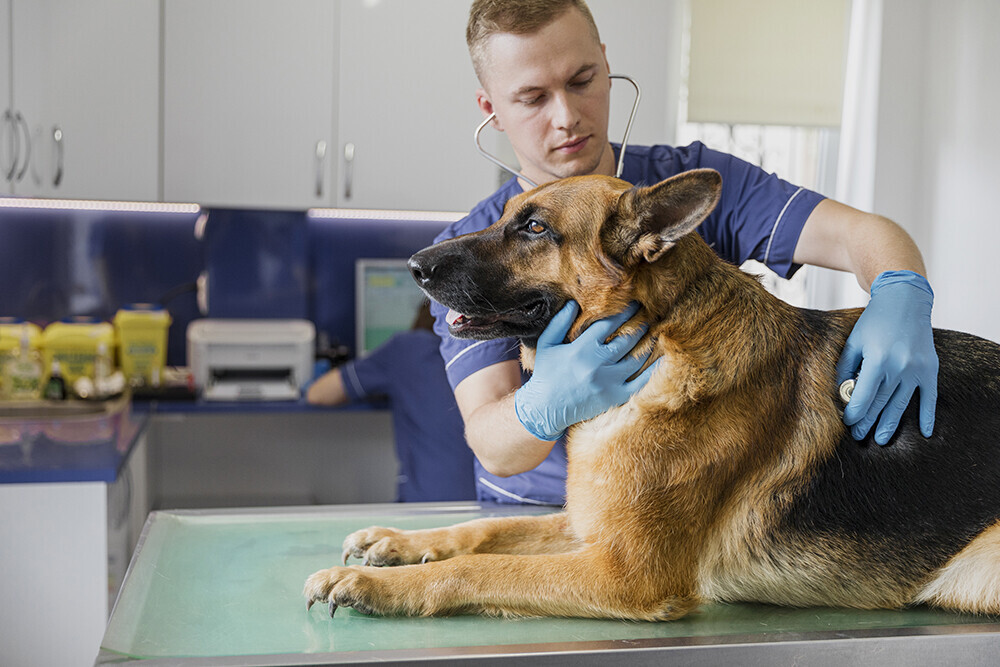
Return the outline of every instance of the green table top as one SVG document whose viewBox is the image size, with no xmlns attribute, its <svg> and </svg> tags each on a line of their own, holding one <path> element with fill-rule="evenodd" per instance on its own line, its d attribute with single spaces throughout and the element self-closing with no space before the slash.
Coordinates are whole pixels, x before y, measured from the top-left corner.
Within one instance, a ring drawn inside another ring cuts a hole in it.
<svg viewBox="0 0 1000 667">
<path fill-rule="evenodd" d="M 302 590 L 305 579 L 313 572 L 339 563 L 342 540 L 352 531 L 374 524 L 413 529 L 446 525 L 505 510 L 458 504 L 428 504 L 295 508 L 269 511 L 157 512 L 150 515 L 103 640 L 99 662 L 117 662 L 125 658 L 211 658 L 241 656 L 325 655 L 331 662 L 350 653 L 352 660 L 385 658 L 385 651 L 415 652 L 480 647 L 551 644 L 586 646 L 587 642 L 626 642 L 637 640 L 725 641 L 735 636 L 771 640 L 787 636 L 800 639 L 825 633 L 925 634 L 935 628 L 953 632 L 963 626 L 1000 634 L 1000 621 L 918 608 L 899 611 L 864 611 L 837 609 L 789 609 L 760 605 L 708 605 L 684 619 L 668 623 L 640 623 L 606 620 L 531 618 L 513 620 L 465 616 L 441 618 L 400 618 L 370 617 L 342 608 L 332 620 L 322 604 L 307 612 Z"/>
</svg>

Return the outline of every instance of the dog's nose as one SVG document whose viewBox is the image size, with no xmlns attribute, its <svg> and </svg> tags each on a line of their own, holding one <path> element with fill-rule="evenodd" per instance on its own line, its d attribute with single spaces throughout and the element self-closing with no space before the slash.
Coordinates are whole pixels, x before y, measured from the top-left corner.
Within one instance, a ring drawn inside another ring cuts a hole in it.
<svg viewBox="0 0 1000 667">
<path fill-rule="evenodd" d="M 408 268 L 412 276 L 419 286 L 426 287 L 432 280 L 435 268 L 435 263 L 427 258 L 421 256 L 423 253 L 417 253 L 408 260 Z"/>
</svg>

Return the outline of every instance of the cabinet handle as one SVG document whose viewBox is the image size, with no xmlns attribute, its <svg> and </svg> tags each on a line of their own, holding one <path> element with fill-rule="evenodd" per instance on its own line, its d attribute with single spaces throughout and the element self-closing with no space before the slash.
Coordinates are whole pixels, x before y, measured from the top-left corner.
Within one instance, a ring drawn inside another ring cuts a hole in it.
<svg viewBox="0 0 1000 667">
<path fill-rule="evenodd" d="M 316 197 L 321 199 L 323 195 L 324 167 L 327 148 L 327 142 L 323 140 L 319 140 L 316 144 L 315 154 L 316 158 Z"/>
<path fill-rule="evenodd" d="M 22 114 L 18 111 L 14 117 L 18 125 L 22 128 L 24 137 L 25 154 L 22 166 L 16 175 L 15 182 L 21 182 L 27 172 L 29 166 L 31 155 L 31 140 L 29 128 Z"/>
<path fill-rule="evenodd" d="M 8 133 L 11 138 L 11 147 L 12 159 L 9 168 L 6 168 L 5 178 L 8 182 L 12 182 L 16 173 L 19 159 L 20 149 L 19 143 L 18 130 L 14 116 L 11 110 L 7 109 L 4 113 L 3 119 L 5 124 L 8 129 Z"/>
<path fill-rule="evenodd" d="M 345 200 L 350 199 L 352 195 L 353 173 L 353 163 L 355 155 L 355 144 L 348 142 L 344 148 L 345 170 L 344 196 Z"/>
<path fill-rule="evenodd" d="M 57 187 L 60 185 L 64 171 L 63 167 L 64 163 L 64 153 L 63 132 L 59 126 L 53 126 L 53 142 L 55 147 L 56 159 L 55 171 L 53 177 L 53 187 Z"/>
</svg>

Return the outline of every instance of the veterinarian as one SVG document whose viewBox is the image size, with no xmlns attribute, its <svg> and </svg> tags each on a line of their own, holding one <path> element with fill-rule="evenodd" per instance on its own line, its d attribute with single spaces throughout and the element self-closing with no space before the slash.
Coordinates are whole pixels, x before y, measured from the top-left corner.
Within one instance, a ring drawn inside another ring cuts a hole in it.
<svg viewBox="0 0 1000 667">
<path fill-rule="evenodd" d="M 438 350 L 438 339 L 432 330 L 432 318 L 425 303 L 418 311 L 411 329 L 396 334 L 363 358 L 353 360 L 322 375 L 308 388 L 307 401 L 312 404 L 333 406 L 380 397 L 387 397 L 392 411 L 396 453 L 400 468 L 397 480 L 397 502 L 416 502 L 469 500 L 475 497 L 472 454 L 463 437 L 463 423 L 448 383 Z"/>
<path fill-rule="evenodd" d="M 707 166 L 723 174 L 723 194 L 719 205 L 698 230 L 719 256 L 738 265 L 751 258 L 761 261 L 780 276 L 790 277 L 803 263 L 851 272 L 872 297 L 852 333 L 838 365 L 838 381 L 858 376 L 854 392 L 843 418 L 859 441 L 873 429 L 877 443 L 887 444 L 915 390 L 919 389 L 921 431 L 928 437 L 933 428 L 937 383 L 937 359 L 933 345 L 930 317 L 933 298 L 919 250 L 904 230 L 884 217 L 865 213 L 784 181 L 752 165 L 698 143 L 685 147 L 627 147 L 622 178 L 634 184 L 653 184 L 684 170 Z M 627 356 L 638 337 L 602 341 L 633 313 L 629 312 L 595 323 L 573 343 L 562 343 L 578 310 L 572 301 L 555 316 L 539 340 L 533 376 L 522 375 L 516 340 L 476 342 L 448 336 L 448 312 L 438 304 L 431 305 L 447 375 L 465 423 L 467 441 L 476 455 L 477 496 L 482 500 L 561 505 L 564 500 L 566 453 L 561 439 L 568 427 L 623 403 L 643 385 L 649 374 L 627 382 L 634 369 Z M 610 68 L 593 19 L 583 0 L 475 0 L 470 11 L 466 40 L 481 87 L 475 96 L 485 118 L 495 112 L 494 129 L 506 132 L 525 176 L 538 184 L 570 176 L 590 174 L 614 175 L 618 147 L 608 142 Z M 514 177 L 438 237 L 437 241 L 484 229 L 499 218 L 506 200 L 531 186 Z"/>
</svg>

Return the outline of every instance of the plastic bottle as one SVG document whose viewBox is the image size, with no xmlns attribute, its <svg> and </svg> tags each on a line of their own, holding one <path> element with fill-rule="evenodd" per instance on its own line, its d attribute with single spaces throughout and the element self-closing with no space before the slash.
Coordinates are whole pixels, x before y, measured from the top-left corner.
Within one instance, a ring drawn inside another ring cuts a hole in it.
<svg viewBox="0 0 1000 667">
<path fill-rule="evenodd" d="M 106 343 L 100 342 L 98 345 L 94 365 L 94 378 L 96 385 L 105 380 L 111 373 L 111 361 Z"/>
<path fill-rule="evenodd" d="M 44 398 L 51 400 L 65 400 L 67 396 L 66 384 L 61 372 L 59 361 L 53 358 L 49 377 L 43 394 Z"/>
</svg>

